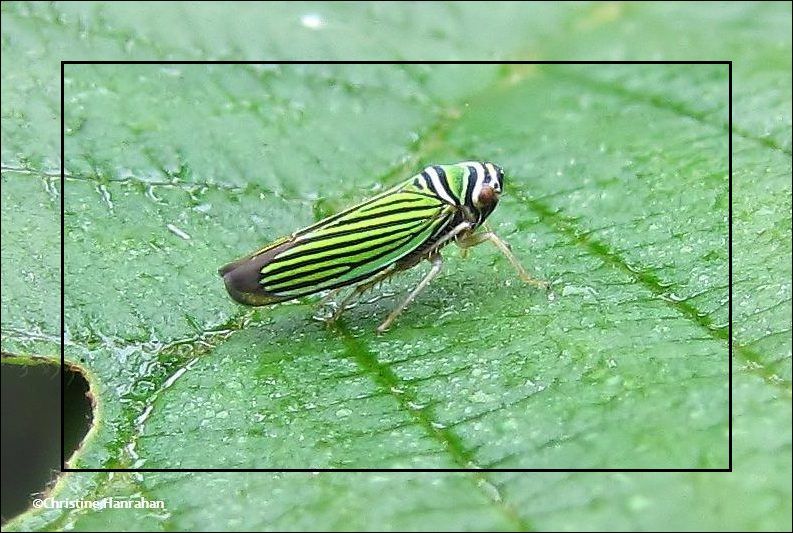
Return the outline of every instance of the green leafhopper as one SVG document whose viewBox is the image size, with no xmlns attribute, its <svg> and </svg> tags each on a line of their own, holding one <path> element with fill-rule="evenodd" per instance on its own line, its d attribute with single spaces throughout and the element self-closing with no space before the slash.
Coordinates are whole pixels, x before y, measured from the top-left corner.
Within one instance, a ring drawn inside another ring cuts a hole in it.
<svg viewBox="0 0 793 533">
<path fill-rule="evenodd" d="M 345 287 L 354 288 L 341 302 L 330 320 L 335 320 L 355 299 L 378 283 L 425 260 L 431 263 L 431 270 L 376 329 L 381 333 L 388 329 L 399 315 L 438 274 L 442 266 L 441 248 L 453 241 L 464 250 L 486 241 L 493 243 L 508 259 L 524 282 L 545 288 L 547 283 L 531 278 L 512 252 L 508 244 L 482 225 L 497 205 L 504 186 L 504 171 L 492 162 L 469 161 L 448 165 L 433 165 L 400 184 L 374 197 L 265 246 L 249 255 L 219 269 L 230 296 L 242 304 L 257 306 L 270 304 L 325 291 L 332 296 Z"/>
</svg>

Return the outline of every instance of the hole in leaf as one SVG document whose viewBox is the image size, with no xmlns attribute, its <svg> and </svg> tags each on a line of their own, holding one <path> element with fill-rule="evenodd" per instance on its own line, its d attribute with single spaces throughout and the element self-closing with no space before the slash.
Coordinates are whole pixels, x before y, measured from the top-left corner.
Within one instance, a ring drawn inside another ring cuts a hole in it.
<svg viewBox="0 0 793 533">
<path fill-rule="evenodd" d="M 95 400 L 90 392 L 90 385 L 78 367 L 66 366 L 65 371 L 63 398 L 64 402 L 64 430 L 63 437 L 64 457 L 68 461 L 80 445 L 91 427 Z"/>
<path fill-rule="evenodd" d="M 44 359 L 43 364 L 30 364 L 8 363 L 13 357 L 4 358 L 2 369 L 2 512 L 3 522 L 23 512 L 30 506 L 32 499 L 44 493 L 59 472 L 61 460 L 61 385 L 60 366 Z M 72 455 L 90 428 L 92 415 L 92 402 L 86 395 L 89 389 L 88 383 L 81 373 L 72 367 L 66 367 L 63 396 L 64 400 L 64 456 L 68 458 Z"/>
</svg>

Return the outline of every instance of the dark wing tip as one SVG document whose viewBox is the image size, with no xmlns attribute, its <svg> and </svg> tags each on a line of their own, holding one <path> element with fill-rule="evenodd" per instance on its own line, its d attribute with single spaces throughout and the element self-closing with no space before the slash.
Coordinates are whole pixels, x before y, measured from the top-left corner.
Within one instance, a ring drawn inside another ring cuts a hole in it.
<svg viewBox="0 0 793 533">
<path fill-rule="evenodd" d="M 261 270 L 280 253 L 294 246 L 294 241 L 282 239 L 255 253 L 223 266 L 218 269 L 219 276 L 223 277 L 226 288 L 230 296 L 236 301 L 242 304 L 254 306 L 266 305 L 291 299 L 292 297 L 275 294 L 265 291 L 261 283 L 262 279 Z"/>
<path fill-rule="evenodd" d="M 218 271 L 224 280 L 225 286 L 230 296 L 238 303 L 255 306 L 265 305 L 282 301 L 287 298 L 280 297 L 264 291 L 260 283 L 260 271 L 263 265 L 263 259 L 260 255 L 241 259 L 221 267 Z"/>
<path fill-rule="evenodd" d="M 219 268 L 217 272 L 222 277 L 228 273 L 232 271 L 243 263 L 251 258 L 244 258 L 225 265 Z"/>
</svg>

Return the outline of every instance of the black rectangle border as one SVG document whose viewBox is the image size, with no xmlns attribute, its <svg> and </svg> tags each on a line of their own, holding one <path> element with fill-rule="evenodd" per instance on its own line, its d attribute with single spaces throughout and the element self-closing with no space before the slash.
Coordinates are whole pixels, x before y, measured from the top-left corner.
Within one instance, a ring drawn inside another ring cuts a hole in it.
<svg viewBox="0 0 793 533">
<path fill-rule="evenodd" d="M 732 311 L 733 285 L 733 270 L 732 266 L 733 252 L 733 208 L 732 199 L 733 157 L 733 88 L 732 61 L 717 60 L 711 61 L 406 61 L 183 61 L 83 61 L 61 60 L 60 65 L 60 177 L 61 269 L 60 273 L 61 285 L 61 472 L 300 472 L 546 472 L 733 472 L 733 466 L 733 315 Z M 206 64 L 216 65 L 267 64 L 454 64 L 533 65 L 557 64 L 576 65 L 607 64 L 687 64 L 728 65 L 728 203 L 728 369 L 729 382 L 728 393 L 728 447 L 728 468 L 713 469 L 689 468 L 631 468 L 625 469 L 603 468 L 588 469 L 574 468 L 570 469 L 528 468 L 473 468 L 409 469 L 403 468 L 385 469 L 363 468 L 246 468 L 238 469 L 222 468 L 170 469 L 148 468 L 118 468 L 96 469 L 67 468 L 64 445 L 65 425 L 65 413 L 64 396 L 66 371 L 64 346 L 65 330 L 64 188 L 65 184 L 65 157 L 64 136 L 65 132 L 64 97 L 65 65 L 80 65 L 103 64 L 142 64 L 165 65 Z"/>
</svg>

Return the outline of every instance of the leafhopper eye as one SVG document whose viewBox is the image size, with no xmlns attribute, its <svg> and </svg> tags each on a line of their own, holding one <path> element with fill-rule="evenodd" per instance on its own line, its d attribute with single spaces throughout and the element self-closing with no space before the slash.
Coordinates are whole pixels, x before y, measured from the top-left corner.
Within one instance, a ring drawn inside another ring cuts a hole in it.
<svg viewBox="0 0 793 533">
<path fill-rule="evenodd" d="M 488 185 L 483 186 L 478 196 L 477 201 L 478 205 L 483 206 L 489 206 L 497 202 L 498 198 L 498 194 L 494 188 Z"/>
</svg>

